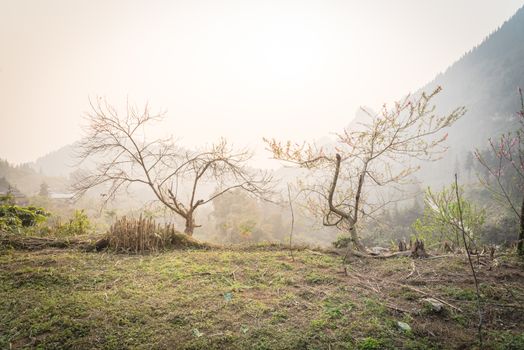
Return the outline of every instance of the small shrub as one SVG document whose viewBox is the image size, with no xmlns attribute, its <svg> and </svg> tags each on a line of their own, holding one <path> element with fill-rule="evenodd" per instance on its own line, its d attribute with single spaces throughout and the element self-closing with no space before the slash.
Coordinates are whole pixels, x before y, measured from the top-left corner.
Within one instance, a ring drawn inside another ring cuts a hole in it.
<svg viewBox="0 0 524 350">
<path fill-rule="evenodd" d="M 351 242 L 351 237 L 348 235 L 339 235 L 336 240 L 332 243 L 335 248 L 346 248 Z"/>
<path fill-rule="evenodd" d="M 75 210 L 73 217 L 66 223 L 62 225 L 59 221 L 54 229 L 54 233 L 58 236 L 71 236 L 87 234 L 91 229 L 92 226 L 87 215 L 85 214 L 84 210 Z"/>
<path fill-rule="evenodd" d="M 358 349 L 365 350 L 383 349 L 383 345 L 381 341 L 372 337 L 368 337 L 361 340 L 358 345 Z"/>
<path fill-rule="evenodd" d="M 338 307 L 326 307 L 325 310 L 325 314 L 331 319 L 338 319 L 342 318 L 343 314 L 340 308 Z"/>
<path fill-rule="evenodd" d="M 314 319 L 310 321 L 310 327 L 315 330 L 318 331 L 326 327 L 328 322 L 324 319 Z"/>
</svg>

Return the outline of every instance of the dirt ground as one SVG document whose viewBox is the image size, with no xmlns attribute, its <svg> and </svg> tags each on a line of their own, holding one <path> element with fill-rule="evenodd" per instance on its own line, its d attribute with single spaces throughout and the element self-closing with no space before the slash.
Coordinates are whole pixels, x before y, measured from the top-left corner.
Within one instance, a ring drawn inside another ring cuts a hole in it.
<svg viewBox="0 0 524 350">
<path fill-rule="evenodd" d="M 83 252 L 71 249 L 46 249 L 35 251 L 0 249 L 0 348 L 85 349 L 427 349 L 478 349 L 478 318 L 475 288 L 465 256 L 460 255 L 414 260 L 409 258 L 372 259 L 352 257 L 345 265 L 339 255 L 302 248 L 291 257 L 288 250 L 271 245 L 237 249 L 182 250 L 146 255 Z M 492 260 L 485 256 L 475 261 L 481 293 L 483 343 L 485 349 L 524 349 L 524 263 L 512 255 L 499 255 Z"/>
</svg>

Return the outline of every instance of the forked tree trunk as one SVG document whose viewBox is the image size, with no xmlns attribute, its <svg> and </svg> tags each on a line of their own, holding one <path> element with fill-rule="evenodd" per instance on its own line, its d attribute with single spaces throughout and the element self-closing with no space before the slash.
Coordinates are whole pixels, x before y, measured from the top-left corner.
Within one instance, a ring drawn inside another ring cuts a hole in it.
<svg viewBox="0 0 524 350">
<path fill-rule="evenodd" d="M 357 232 L 356 226 L 358 217 L 361 192 L 364 180 L 364 175 L 367 168 L 367 162 L 359 178 L 359 182 L 355 200 L 354 213 L 344 211 L 337 207 L 333 202 L 334 193 L 336 188 L 340 170 L 341 156 L 337 152 L 336 157 L 335 170 L 332 183 L 331 184 L 328 196 L 328 201 L 330 213 L 333 213 L 340 217 L 340 220 L 345 220 L 349 225 L 349 232 L 351 241 L 356 250 L 364 253 L 366 250 L 364 246 L 360 241 Z M 328 224 L 328 226 L 334 226 L 337 224 Z M 350 250 L 350 245 L 348 245 L 348 253 Z M 347 257 L 347 253 L 345 259 Z"/>
<path fill-rule="evenodd" d="M 192 214 L 188 214 L 186 218 L 185 219 L 185 228 L 184 233 L 190 236 L 192 236 L 194 231 L 195 225 L 195 221 Z"/>
</svg>

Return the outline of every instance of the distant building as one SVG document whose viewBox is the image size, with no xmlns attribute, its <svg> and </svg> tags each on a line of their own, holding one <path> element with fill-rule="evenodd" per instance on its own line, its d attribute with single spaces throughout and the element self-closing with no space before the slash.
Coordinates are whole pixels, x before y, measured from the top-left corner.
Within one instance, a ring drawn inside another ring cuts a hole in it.
<svg viewBox="0 0 524 350">
<path fill-rule="evenodd" d="M 10 184 L 5 178 L 6 177 L 2 177 L 1 179 L 0 177 L 0 197 L 9 195 L 12 196 L 14 202 L 19 205 L 28 205 L 29 201 L 27 197 L 15 187 Z"/>
<path fill-rule="evenodd" d="M 70 193 L 66 193 L 50 192 L 48 197 L 53 200 L 58 201 L 72 203 L 73 201 L 73 197 L 74 195 Z"/>
</svg>

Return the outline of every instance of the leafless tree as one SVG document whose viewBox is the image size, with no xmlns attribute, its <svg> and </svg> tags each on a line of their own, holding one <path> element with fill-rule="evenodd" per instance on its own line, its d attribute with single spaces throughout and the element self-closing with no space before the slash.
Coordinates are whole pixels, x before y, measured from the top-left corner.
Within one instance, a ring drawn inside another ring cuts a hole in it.
<svg viewBox="0 0 524 350">
<path fill-rule="evenodd" d="M 119 191 L 126 189 L 133 184 L 145 185 L 151 190 L 157 200 L 185 220 L 185 234 L 192 235 L 197 225 L 195 221 L 195 210 L 232 189 L 242 189 L 254 196 L 266 198 L 272 193 L 272 177 L 266 172 L 256 171 L 249 167 L 247 163 L 253 155 L 247 150 L 236 151 L 223 139 L 205 149 L 189 151 L 181 148 L 170 138 L 147 141 L 146 136 L 146 127 L 163 119 L 164 113 L 151 114 L 147 104 L 141 111 L 128 103 L 125 115 L 121 116 L 114 107 L 101 98 L 97 98 L 94 102 L 90 100 L 91 111 L 86 115 L 87 125 L 84 137 L 79 146 L 79 156 L 80 160 L 93 159 L 96 164 L 95 170 L 79 176 L 73 188 L 77 198 L 83 195 L 90 189 L 102 185 L 106 187 L 105 202 L 112 200 Z M 216 186 L 214 192 L 204 196 L 201 189 L 205 183 Z"/>
<path fill-rule="evenodd" d="M 371 216 L 385 205 L 385 201 L 371 203 L 370 194 L 374 191 L 373 197 L 379 196 L 378 188 L 403 184 L 419 168 L 410 164 L 411 159 L 434 160 L 446 149 L 443 144 L 448 134 L 438 135 L 440 131 L 450 126 L 465 113 L 465 108 L 461 107 L 444 116 L 436 116 L 435 106 L 430 103 L 432 98 L 441 91 L 440 87 L 428 95 L 423 93 L 417 99 L 410 96 L 395 104 L 393 108 L 383 107 L 381 113 L 375 114 L 365 111 L 369 120 L 352 129 L 346 129 L 337 136 L 337 143 L 331 150 L 308 143 L 297 144 L 289 141 L 281 142 L 271 139 L 265 140 L 274 158 L 286 161 L 313 171 L 320 171 L 320 176 L 310 176 L 313 182 L 306 182 L 302 185 L 308 188 L 308 206 L 322 215 L 324 225 L 337 227 L 342 230 L 348 231 L 353 245 L 359 251 L 365 250 L 357 235 L 357 224 L 362 216 Z"/>
<path fill-rule="evenodd" d="M 518 239 L 517 248 L 519 255 L 524 255 L 524 99 L 520 87 L 518 90 L 520 97 L 520 110 L 517 114 L 519 119 L 520 128 L 514 132 L 509 132 L 500 136 L 498 140 L 489 139 L 489 146 L 487 152 L 482 152 L 477 149 L 475 155 L 477 159 L 487 172 L 485 177 L 480 176 L 479 178 L 482 184 L 492 192 L 494 198 L 507 205 L 520 221 L 520 227 Z"/>
</svg>

